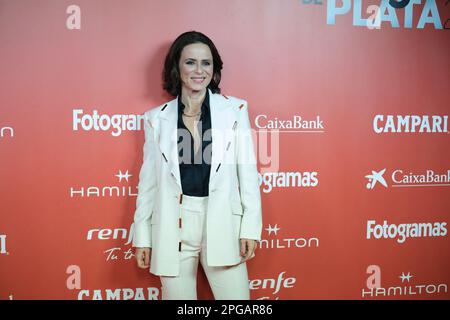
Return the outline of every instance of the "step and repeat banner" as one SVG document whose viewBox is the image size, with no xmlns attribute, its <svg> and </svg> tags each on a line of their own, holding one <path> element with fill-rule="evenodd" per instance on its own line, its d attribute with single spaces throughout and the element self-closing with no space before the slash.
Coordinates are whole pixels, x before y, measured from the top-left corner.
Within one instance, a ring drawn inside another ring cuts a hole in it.
<svg viewBox="0 0 450 320">
<path fill-rule="evenodd" d="M 219 1 L 215 0 L 75 0 L 0 0 L 0 197 L 0 299 L 161 299 L 161 284 L 159 278 L 137 267 L 131 242 L 139 171 L 141 166 L 144 138 L 142 113 L 172 99 L 162 88 L 163 61 L 171 43 L 181 33 L 192 30 L 203 32 L 214 41 L 224 62 L 221 85 L 222 93 L 247 100 L 257 153 L 263 211 L 263 232 L 255 257 L 248 262 L 251 299 L 449 299 L 450 271 L 450 151 L 449 147 L 450 69 L 450 3 L 443 0 L 378 1 L 272 0 Z M 199 266 L 198 299 L 214 299 L 205 276 Z"/>
</svg>

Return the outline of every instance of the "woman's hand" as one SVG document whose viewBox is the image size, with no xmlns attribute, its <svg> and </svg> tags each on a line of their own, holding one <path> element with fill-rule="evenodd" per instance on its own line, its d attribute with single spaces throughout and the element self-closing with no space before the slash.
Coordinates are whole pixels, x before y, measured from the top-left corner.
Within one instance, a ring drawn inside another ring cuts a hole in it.
<svg viewBox="0 0 450 320">
<path fill-rule="evenodd" d="M 256 247 L 256 240 L 248 239 L 240 239 L 241 249 L 240 248 L 240 253 L 243 258 L 241 261 L 241 263 L 246 261 L 254 257 L 256 255 L 254 254 Z"/>
<path fill-rule="evenodd" d="M 148 268 L 150 264 L 150 262 L 151 248 L 136 248 L 136 252 L 135 254 L 137 262 L 138 267 L 141 268 Z"/>
</svg>

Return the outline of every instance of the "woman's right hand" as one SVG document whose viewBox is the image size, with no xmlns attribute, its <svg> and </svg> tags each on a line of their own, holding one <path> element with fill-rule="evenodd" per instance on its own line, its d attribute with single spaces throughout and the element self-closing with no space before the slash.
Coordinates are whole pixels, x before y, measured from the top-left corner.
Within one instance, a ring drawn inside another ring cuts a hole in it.
<svg viewBox="0 0 450 320">
<path fill-rule="evenodd" d="M 150 264 L 151 248 L 136 248 L 135 257 L 136 255 L 137 264 L 139 268 L 148 268 Z"/>
</svg>

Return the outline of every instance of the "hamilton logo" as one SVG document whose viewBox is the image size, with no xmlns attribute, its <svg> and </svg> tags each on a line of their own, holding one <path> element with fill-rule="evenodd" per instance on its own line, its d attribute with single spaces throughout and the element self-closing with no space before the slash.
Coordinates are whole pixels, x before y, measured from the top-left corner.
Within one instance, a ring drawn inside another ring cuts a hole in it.
<svg viewBox="0 0 450 320">
<path fill-rule="evenodd" d="M 123 178 L 128 182 L 128 178 L 132 176 L 132 175 L 128 173 L 128 169 L 125 173 L 126 174 L 122 174 L 122 172 L 123 171 L 119 170 L 119 174 L 114 175 L 119 178 L 119 182 L 121 182 Z"/>
<path fill-rule="evenodd" d="M 137 196 L 137 192 L 138 186 L 133 185 L 129 185 L 129 178 L 133 176 L 127 169 L 124 173 L 122 170 L 118 170 L 119 173 L 113 174 L 115 182 L 106 185 L 100 184 L 95 183 L 90 185 L 84 186 L 74 186 L 70 187 L 69 193 L 71 198 L 77 197 L 86 198 L 91 198 L 120 197 L 124 197 Z"/>
<path fill-rule="evenodd" d="M 315 237 L 301 237 L 293 236 L 287 237 L 279 236 L 278 233 L 281 229 L 277 224 L 272 225 L 270 224 L 265 228 L 263 229 L 267 231 L 267 238 L 264 238 L 259 241 L 259 248 L 264 249 L 271 249 L 302 248 L 308 248 L 312 247 L 319 248 L 319 238 Z"/>
<path fill-rule="evenodd" d="M 409 271 L 406 276 L 403 271 L 401 276 L 398 277 L 401 279 L 402 283 L 406 280 L 408 283 L 413 276 L 410 273 Z"/>
<path fill-rule="evenodd" d="M 277 233 L 280 229 L 276 223 L 274 227 L 273 227 L 269 224 L 268 228 L 266 228 L 264 229 L 268 231 L 268 235 L 271 235 L 272 233 L 273 232 L 276 236 L 277 234 Z"/>
</svg>

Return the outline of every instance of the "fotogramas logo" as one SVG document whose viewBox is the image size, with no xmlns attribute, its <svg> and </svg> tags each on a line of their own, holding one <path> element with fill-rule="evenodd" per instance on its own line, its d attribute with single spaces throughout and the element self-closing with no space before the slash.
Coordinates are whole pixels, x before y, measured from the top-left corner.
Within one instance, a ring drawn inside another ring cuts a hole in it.
<svg viewBox="0 0 450 320">
<path fill-rule="evenodd" d="M 396 188 L 403 187 L 401 188 L 432 187 L 450 187 L 450 169 L 443 170 L 439 171 L 434 169 L 428 169 L 421 171 L 416 171 L 400 169 L 395 169 L 387 173 L 386 174 L 387 168 L 382 168 L 384 169 L 371 170 L 371 173 L 365 175 L 366 181 L 366 189 L 371 190 L 382 188 Z"/>
<path fill-rule="evenodd" d="M 264 114 L 260 114 L 255 117 L 255 126 L 260 130 L 265 130 L 276 131 L 282 133 L 325 133 L 325 128 L 323 122 L 320 118 L 320 116 L 317 116 L 313 119 L 305 119 L 299 115 L 295 115 L 288 119 L 280 119 L 276 117 L 270 117 Z"/>
<path fill-rule="evenodd" d="M 294 288 L 297 281 L 296 277 L 287 277 L 285 270 L 276 276 L 272 278 L 262 279 L 254 279 L 249 281 L 249 286 L 250 290 L 260 291 L 264 290 L 269 293 L 269 295 L 265 295 L 261 297 L 255 298 L 258 300 L 279 300 L 278 294 L 283 290 L 290 289 Z"/>
<path fill-rule="evenodd" d="M 397 134 L 401 133 L 406 134 L 449 134 L 448 127 L 448 115 L 383 115 L 379 114 L 374 116 L 373 121 L 373 131 L 378 134 Z"/>
<path fill-rule="evenodd" d="M 396 241 L 397 243 L 402 244 L 413 238 L 446 237 L 447 235 L 447 222 L 412 222 L 396 224 L 395 223 L 391 223 L 385 220 L 381 223 L 374 220 L 368 220 L 366 227 L 366 239 L 370 240 L 391 239 Z"/>
<path fill-rule="evenodd" d="M 111 115 L 105 114 L 98 114 L 98 110 L 93 110 L 92 114 L 85 113 L 83 109 L 73 109 L 73 131 L 77 131 L 81 130 L 86 131 L 103 131 L 110 132 L 112 136 L 117 137 L 121 135 L 125 131 L 134 131 L 141 130 L 143 127 L 144 115 L 130 114 L 115 114 Z"/>
<path fill-rule="evenodd" d="M 306 248 L 319 248 L 319 238 L 313 237 L 301 237 L 297 235 L 282 236 L 280 231 L 280 235 L 277 234 L 281 229 L 276 223 L 273 227 L 270 223 L 267 228 L 263 229 L 267 231 L 267 236 L 262 238 L 259 242 L 259 250 L 272 249 L 282 249 L 295 248 L 299 249 Z"/>
<path fill-rule="evenodd" d="M 131 246 L 127 248 L 125 247 L 131 244 L 134 234 L 134 223 L 132 223 L 129 229 L 123 228 L 95 228 L 88 230 L 86 237 L 87 241 L 105 241 L 108 243 L 114 242 L 116 245 L 119 239 L 124 241 L 123 246 L 115 246 L 107 249 L 103 251 L 106 261 L 114 262 L 121 258 L 124 260 L 129 260 L 133 258 L 134 254 Z"/>
<path fill-rule="evenodd" d="M 318 184 L 318 172 L 315 171 L 311 172 L 300 172 L 272 172 L 258 173 L 259 177 L 259 185 L 262 186 L 262 191 L 265 193 L 269 193 L 275 188 L 307 188 L 316 187 Z"/>
<path fill-rule="evenodd" d="M 123 173 L 120 169 L 119 172 L 114 175 L 118 180 L 117 185 L 90 185 L 84 186 L 70 187 L 69 193 L 71 198 L 93 198 L 116 197 L 122 197 L 137 196 L 137 193 L 132 193 L 135 188 L 137 191 L 137 186 L 132 187 L 132 186 L 123 185 L 122 179 L 128 182 L 128 178 L 132 176 L 128 171 L 128 170 Z"/>
<path fill-rule="evenodd" d="M 442 298 L 448 291 L 448 285 L 445 283 L 431 283 L 413 274 L 409 271 L 401 270 L 397 272 L 395 277 L 396 281 L 386 284 L 382 282 L 381 267 L 377 265 L 370 265 L 366 270 L 366 274 L 368 275 L 365 286 L 361 291 L 361 296 L 363 299 L 378 298 L 387 298 L 397 299 L 403 297 L 407 299 L 418 298 L 423 298 L 427 297 L 432 298 Z"/>
</svg>

